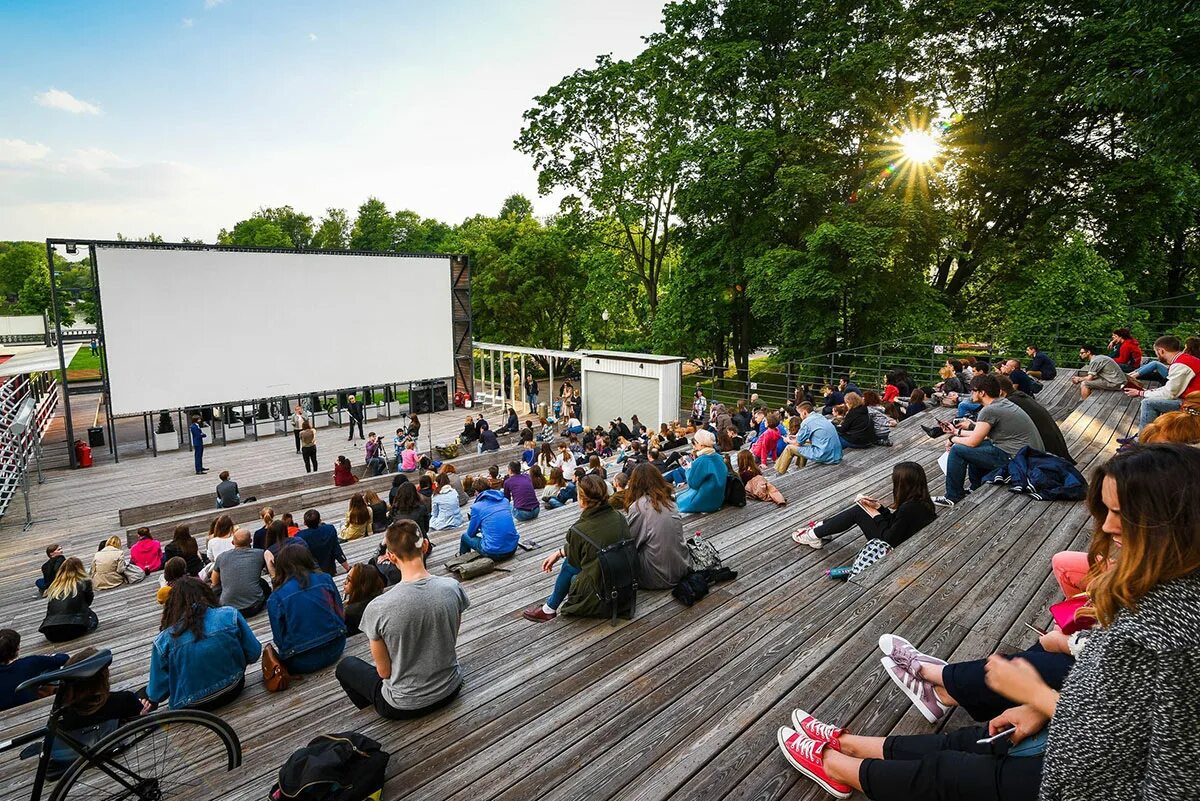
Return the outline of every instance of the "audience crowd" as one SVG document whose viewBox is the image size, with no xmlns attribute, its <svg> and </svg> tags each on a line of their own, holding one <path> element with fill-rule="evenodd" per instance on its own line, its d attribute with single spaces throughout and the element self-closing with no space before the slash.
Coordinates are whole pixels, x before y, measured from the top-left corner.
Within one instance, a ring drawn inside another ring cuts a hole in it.
<svg viewBox="0 0 1200 801">
<path fill-rule="evenodd" d="M 787 503 L 768 477 L 836 467 L 849 451 L 891 446 L 901 424 L 943 441 L 944 490 L 933 496 L 925 467 L 912 460 L 893 464 L 890 498 L 859 495 L 834 515 L 796 527 L 793 542 L 818 550 L 856 527 L 867 541 L 839 578 L 858 575 L 915 536 L 1027 449 L 1072 462 L 1062 430 L 1037 396 L 1062 371 L 1046 353 L 1031 344 L 1024 360 L 947 359 L 935 384 L 920 387 L 903 369 L 888 373 L 880 389 L 858 387 L 848 375 L 819 389 L 802 386 L 784 406 L 770 410 L 755 394 L 728 407 L 695 391 L 689 419 L 649 429 L 635 417 L 585 428 L 573 387 L 554 402 L 555 417 L 524 421 L 507 405 L 498 432 L 479 414 L 467 418 L 457 443 L 487 454 L 501 449 L 500 436 L 513 436 L 521 456 L 472 476 L 417 450 L 417 417 L 395 433 L 390 454 L 374 432 L 366 437 L 362 476 L 343 455 L 334 466 L 339 487 L 395 469 L 386 501 L 373 490 L 353 493 L 339 529 L 308 509 L 301 526 L 265 507 L 253 534 L 224 513 L 213 518 L 203 548 L 184 525 L 164 545 L 142 528 L 128 553 L 115 535 L 101 542 L 89 565 L 52 544 L 35 584 L 47 607 L 39 632 L 56 644 L 96 631 L 95 595 L 159 572 L 160 630 L 149 645 L 149 681 L 133 702 L 114 704 L 126 718 L 159 706 L 213 710 L 239 697 L 252 662 L 276 658 L 290 675 L 330 668 L 352 705 L 392 720 L 422 716 L 453 702 L 464 686 L 455 644 L 469 598 L 459 580 L 430 573 L 431 532 L 460 529 L 454 566 L 482 557 L 501 564 L 526 546 L 520 528 L 544 511 L 575 505 L 579 514 L 564 515 L 565 537 L 540 567 L 554 577 L 545 600 L 522 611 L 525 619 L 541 623 L 565 616 L 608 616 L 604 555 L 628 542 L 637 556 L 636 586 L 645 591 L 677 588 L 699 569 L 698 555 L 684 532 L 684 515 L 711 513 L 749 497 Z M 981 725 L 935 734 L 878 738 L 854 734 L 798 709 L 777 737 L 786 760 L 829 793 L 842 799 L 857 789 L 876 799 L 1186 797 L 1197 785 L 1193 756 L 1200 748 L 1197 706 L 1166 702 L 1200 693 L 1200 507 L 1180 483 L 1200 471 L 1200 432 L 1200 340 L 1159 337 L 1149 363 L 1129 330 L 1117 329 L 1107 352 L 1080 346 L 1081 370 L 1069 379 L 1085 400 L 1095 391 L 1121 391 L 1139 400 L 1138 434 L 1122 440 L 1123 452 L 1094 470 L 1087 503 L 1096 525 L 1089 552 L 1056 554 L 1051 568 L 1073 610 L 1021 654 L 948 664 L 891 632 L 880 637 L 883 671 L 929 723 L 939 723 L 957 706 Z M 67 663 L 66 653 L 20 657 L 21 634 L 0 629 L 0 710 L 33 701 L 17 684 Z M 350 565 L 342 545 L 382 534 L 375 557 Z M 215 495 L 221 510 L 242 504 L 238 487 L 224 471 Z M 315 439 L 303 420 L 295 438 L 309 470 L 316 470 Z M 272 636 L 266 651 L 246 621 L 266 611 Z M 370 659 L 344 655 L 349 637 L 365 633 Z M 531 415 L 541 407 L 526 382 Z"/>
</svg>

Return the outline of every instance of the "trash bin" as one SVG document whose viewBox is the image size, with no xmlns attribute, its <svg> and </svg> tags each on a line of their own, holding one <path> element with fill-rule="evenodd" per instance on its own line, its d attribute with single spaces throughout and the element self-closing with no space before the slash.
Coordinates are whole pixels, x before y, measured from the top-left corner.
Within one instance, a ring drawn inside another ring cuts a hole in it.
<svg viewBox="0 0 1200 801">
<path fill-rule="evenodd" d="M 92 466 L 92 448 L 81 440 L 76 440 L 74 444 L 75 450 L 76 462 L 79 467 L 88 467 Z"/>
<path fill-rule="evenodd" d="M 105 442 L 104 431 L 104 427 L 90 427 L 87 429 L 88 437 L 88 445 L 94 448 L 104 446 Z"/>
</svg>

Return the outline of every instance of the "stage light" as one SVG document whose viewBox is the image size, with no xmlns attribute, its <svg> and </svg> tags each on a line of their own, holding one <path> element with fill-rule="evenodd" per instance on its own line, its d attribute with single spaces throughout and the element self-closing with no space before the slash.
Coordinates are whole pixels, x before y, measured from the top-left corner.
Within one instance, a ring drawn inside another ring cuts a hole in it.
<svg viewBox="0 0 1200 801">
<path fill-rule="evenodd" d="M 896 139 L 906 160 L 919 164 L 928 163 L 938 155 L 940 147 L 936 139 L 926 130 L 914 129 L 909 129 L 900 134 Z"/>
</svg>

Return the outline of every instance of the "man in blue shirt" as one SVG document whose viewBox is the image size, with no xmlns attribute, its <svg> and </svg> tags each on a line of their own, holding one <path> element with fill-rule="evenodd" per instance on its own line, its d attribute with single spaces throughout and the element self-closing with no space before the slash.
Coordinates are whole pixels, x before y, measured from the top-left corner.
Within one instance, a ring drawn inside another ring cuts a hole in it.
<svg viewBox="0 0 1200 801">
<path fill-rule="evenodd" d="M 1000 373 L 1008 376 L 1018 391 L 1023 392 L 1031 396 L 1042 390 L 1042 385 L 1021 369 L 1020 362 L 1015 359 L 1010 359 L 1001 364 L 999 369 Z"/>
<path fill-rule="evenodd" d="M 321 522 L 320 512 L 311 508 L 304 515 L 305 528 L 297 536 L 305 542 L 320 569 L 331 576 L 336 575 L 336 565 L 340 564 L 347 573 L 351 570 L 338 540 L 337 531 L 333 525 Z"/>
<path fill-rule="evenodd" d="M 199 415 L 191 415 L 190 433 L 194 455 L 194 464 L 196 474 L 202 474 L 208 471 L 203 465 L 204 438 L 206 437 L 201 428 L 200 423 L 201 419 Z"/>
<path fill-rule="evenodd" d="M 1056 376 L 1056 366 L 1053 360 L 1046 354 L 1031 344 L 1026 350 L 1030 360 L 1027 366 L 1027 373 L 1033 377 L 1042 380 L 1053 380 Z"/>
<path fill-rule="evenodd" d="M 782 474 L 786 473 L 793 459 L 798 459 L 801 468 L 809 462 L 821 464 L 836 464 L 841 461 L 843 454 L 841 442 L 837 431 L 832 422 L 822 415 L 813 413 L 813 404 L 805 402 L 796 407 L 802 422 L 795 436 L 786 437 L 787 444 L 775 465 L 777 473 Z"/>
</svg>

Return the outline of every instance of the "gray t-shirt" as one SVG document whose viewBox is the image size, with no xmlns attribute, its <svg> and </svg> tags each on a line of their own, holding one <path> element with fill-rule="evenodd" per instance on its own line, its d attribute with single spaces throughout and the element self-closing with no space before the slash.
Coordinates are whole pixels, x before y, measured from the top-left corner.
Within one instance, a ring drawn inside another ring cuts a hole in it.
<svg viewBox="0 0 1200 801">
<path fill-rule="evenodd" d="M 215 561 L 215 570 L 219 573 L 220 587 L 220 601 L 223 606 L 228 606 L 241 610 L 247 609 L 260 601 L 263 594 L 260 579 L 265 567 L 264 551 L 253 548 L 233 548 L 220 554 Z"/>
<path fill-rule="evenodd" d="M 1086 372 L 1093 375 L 1098 379 L 1123 387 L 1127 380 L 1127 376 L 1115 360 L 1106 355 L 1094 355 L 1087 366 Z"/>
<path fill-rule="evenodd" d="M 438 576 L 432 576 L 411 582 L 401 582 L 371 601 L 364 611 L 360 627 L 369 639 L 384 642 L 391 659 L 391 675 L 382 684 L 383 697 L 394 708 L 404 710 L 418 709 L 443 700 L 461 686 L 462 676 L 456 653 L 456 644 L 462 612 L 469 607 L 468 598 L 457 580 Z"/>
<path fill-rule="evenodd" d="M 988 438 L 1001 450 L 1013 457 L 1023 447 L 1027 445 L 1044 452 L 1045 447 L 1042 439 L 1033 421 L 1026 413 L 1010 400 L 1002 398 L 993 401 L 980 410 L 977 416 L 978 423 L 990 423 Z"/>
</svg>

